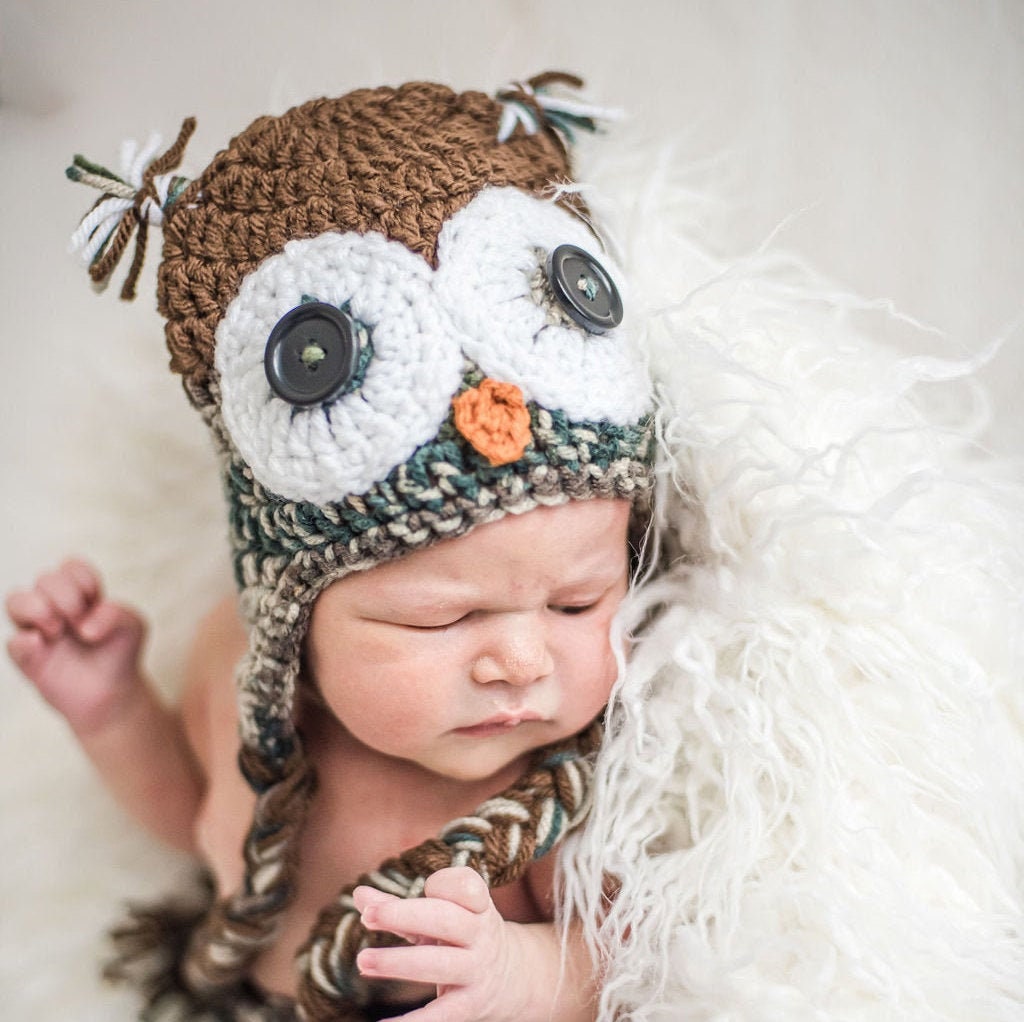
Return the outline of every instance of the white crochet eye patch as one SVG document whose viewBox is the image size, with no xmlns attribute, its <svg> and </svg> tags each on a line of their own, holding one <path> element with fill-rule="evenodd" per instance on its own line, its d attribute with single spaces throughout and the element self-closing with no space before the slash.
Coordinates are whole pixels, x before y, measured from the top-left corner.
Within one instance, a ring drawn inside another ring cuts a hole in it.
<svg viewBox="0 0 1024 1022">
<path fill-rule="evenodd" d="M 575 244 L 595 257 L 623 291 L 622 275 L 581 220 L 552 202 L 534 198 L 514 188 L 492 188 L 484 191 L 446 223 L 440 232 L 435 292 L 463 339 L 465 353 L 491 377 L 520 386 L 526 399 L 549 409 L 561 409 L 574 421 L 606 420 L 621 426 L 637 422 L 649 405 L 649 386 L 639 359 L 622 326 L 603 334 L 590 333 L 565 317 L 553 317 L 535 292 L 548 254 L 561 244 Z"/>
<path fill-rule="evenodd" d="M 531 197 L 514 188 L 486 189 L 444 226 L 439 239 L 437 271 L 401 244 L 377 234 L 333 233 L 291 242 L 246 277 L 216 331 L 215 365 L 220 376 L 222 419 L 240 454 L 262 484 L 282 497 L 324 504 L 364 492 L 435 437 L 460 386 L 465 354 L 492 378 L 520 386 L 527 400 L 564 412 L 574 421 L 603 420 L 622 425 L 637 421 L 648 408 L 647 380 L 621 326 L 598 336 L 553 313 L 537 290 L 547 253 L 562 243 L 573 243 L 594 254 L 618 283 L 622 279 L 583 224 L 552 202 Z M 358 387 L 324 404 L 297 408 L 272 391 L 263 366 L 267 340 L 280 318 L 309 298 L 346 309 L 370 330 L 372 354 Z"/>
<path fill-rule="evenodd" d="M 462 357 L 459 344 L 438 316 L 430 290 L 431 269 L 422 258 L 379 234 L 329 233 L 288 243 L 282 253 L 268 259 L 245 279 L 217 329 L 215 360 L 221 383 L 223 420 L 239 452 L 262 484 L 283 497 L 323 504 L 347 494 L 362 494 L 421 445 L 434 437 L 461 379 Z M 360 387 L 327 404 L 299 409 L 272 392 L 263 366 L 267 339 L 280 318 L 309 298 L 339 307 L 348 301 L 351 314 L 369 328 L 373 352 Z"/>
</svg>

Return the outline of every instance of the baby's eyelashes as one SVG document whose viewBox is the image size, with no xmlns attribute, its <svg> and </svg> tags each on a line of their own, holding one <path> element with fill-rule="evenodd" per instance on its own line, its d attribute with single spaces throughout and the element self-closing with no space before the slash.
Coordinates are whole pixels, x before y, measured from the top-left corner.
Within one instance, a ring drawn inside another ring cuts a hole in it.
<svg viewBox="0 0 1024 1022">
<path fill-rule="evenodd" d="M 424 621 L 406 620 L 393 622 L 414 631 L 431 632 L 440 632 L 468 622 L 477 618 L 486 617 L 498 612 L 490 612 L 486 610 L 471 610 L 447 620 L 441 621 L 424 620 Z M 547 611 L 563 616 L 580 616 L 594 609 L 600 601 L 594 600 L 585 603 L 559 604 L 551 604 L 546 607 Z"/>
<path fill-rule="evenodd" d="M 580 604 L 550 605 L 548 609 L 565 616 L 578 616 L 584 614 L 593 609 L 597 606 L 598 601 L 593 601 Z"/>
<path fill-rule="evenodd" d="M 465 619 L 461 617 L 452 621 L 434 624 L 406 624 L 402 626 L 415 631 L 426 632 L 437 632 L 446 630 L 457 625 Z"/>
<path fill-rule="evenodd" d="M 617 587 L 610 585 L 605 589 L 596 592 L 593 588 L 568 590 L 557 594 L 547 603 L 529 601 L 524 603 L 499 601 L 492 604 L 475 605 L 467 603 L 440 605 L 394 605 L 365 611 L 362 616 L 366 622 L 418 632 L 441 632 L 462 625 L 510 614 L 516 615 L 543 611 L 565 617 L 583 616 L 603 605 Z"/>
<path fill-rule="evenodd" d="M 442 631 L 464 622 L 474 615 L 475 611 L 467 611 L 441 615 L 437 614 L 399 613 L 376 619 L 379 623 L 416 631 L 429 632 Z"/>
<path fill-rule="evenodd" d="M 581 588 L 560 594 L 558 598 L 548 605 L 548 609 L 564 616 L 578 616 L 583 615 L 603 605 L 614 596 L 618 597 L 618 578 L 605 588 L 599 589 L 589 587 L 585 589 Z"/>
<path fill-rule="evenodd" d="M 483 618 L 499 612 L 483 608 L 470 610 L 443 618 L 426 617 L 418 618 L 414 615 L 399 615 L 392 619 L 384 622 L 415 631 L 430 632 L 443 631 L 471 621 L 477 618 Z M 601 597 L 578 602 L 556 603 L 548 604 L 545 609 L 550 612 L 567 617 L 584 615 L 593 610 L 601 603 Z"/>
</svg>

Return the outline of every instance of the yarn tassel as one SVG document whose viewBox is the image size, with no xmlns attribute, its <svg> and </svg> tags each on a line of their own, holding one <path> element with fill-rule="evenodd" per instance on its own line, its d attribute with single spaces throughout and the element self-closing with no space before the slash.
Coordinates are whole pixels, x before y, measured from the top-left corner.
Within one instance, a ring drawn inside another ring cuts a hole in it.
<svg viewBox="0 0 1024 1022">
<path fill-rule="evenodd" d="M 184 120 L 174 144 L 161 155 L 155 156 L 161 142 L 155 134 L 140 153 L 132 141 L 122 147 L 122 176 L 77 154 L 65 173 L 70 180 L 98 189 L 102 194 L 80 223 L 71 240 L 71 250 L 80 251 L 88 264 L 91 279 L 100 287 L 105 287 L 134 233 L 136 237 L 133 259 L 121 291 L 121 299 L 133 300 L 143 263 L 149 226 L 160 226 L 165 216 L 189 183 L 188 177 L 169 173 L 179 165 L 186 145 L 196 126 L 195 117 Z"/>
<path fill-rule="evenodd" d="M 560 91 L 551 93 L 550 86 L 563 86 L 573 90 L 581 90 L 584 84 L 581 78 L 564 72 L 550 71 L 535 76 L 524 82 L 516 82 L 498 92 L 495 97 L 503 106 L 498 133 L 498 142 L 506 142 L 520 124 L 527 134 L 533 134 L 545 127 L 552 129 L 568 144 L 574 144 L 577 131 L 597 132 L 600 122 L 617 118 L 619 111 L 594 105 Z"/>
<path fill-rule="evenodd" d="M 196 898 L 188 902 L 178 899 L 147 906 L 132 906 L 127 917 L 111 934 L 116 956 L 104 967 L 104 976 L 108 981 L 130 985 L 139 991 L 144 1001 L 139 1017 L 140 1022 L 297 1022 L 293 1004 L 289 999 L 269 997 L 244 979 L 212 996 L 195 993 L 184 980 L 181 969 L 193 933 L 214 902 L 214 890 L 211 877 L 204 873 L 199 877 L 201 886 Z"/>
</svg>

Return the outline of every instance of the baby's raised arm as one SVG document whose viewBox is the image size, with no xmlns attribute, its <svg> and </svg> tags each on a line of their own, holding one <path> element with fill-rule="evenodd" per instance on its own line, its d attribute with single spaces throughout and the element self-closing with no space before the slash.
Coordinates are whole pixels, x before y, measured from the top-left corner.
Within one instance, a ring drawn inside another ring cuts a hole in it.
<svg viewBox="0 0 1024 1022">
<path fill-rule="evenodd" d="M 184 735 L 178 715 L 163 704 L 141 672 L 140 657 L 146 625 L 135 611 L 105 598 L 97 571 L 81 560 L 66 560 L 57 570 L 41 575 L 32 588 L 9 594 L 5 609 L 16 629 L 7 646 L 10 657 L 48 703 L 66 719 L 82 747 L 122 806 L 158 837 L 176 847 L 191 852 L 193 824 L 202 792 L 200 775 Z"/>
</svg>

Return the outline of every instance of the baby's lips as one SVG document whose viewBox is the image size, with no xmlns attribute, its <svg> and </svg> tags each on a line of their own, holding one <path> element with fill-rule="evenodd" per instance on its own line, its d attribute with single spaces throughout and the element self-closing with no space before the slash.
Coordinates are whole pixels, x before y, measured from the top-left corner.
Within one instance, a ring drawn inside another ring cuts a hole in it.
<svg viewBox="0 0 1024 1022">
<path fill-rule="evenodd" d="M 461 435 L 495 468 L 521 459 L 532 438 L 530 415 L 520 388 L 513 384 L 484 378 L 478 386 L 470 388 L 453 398 L 454 423 Z"/>
</svg>

